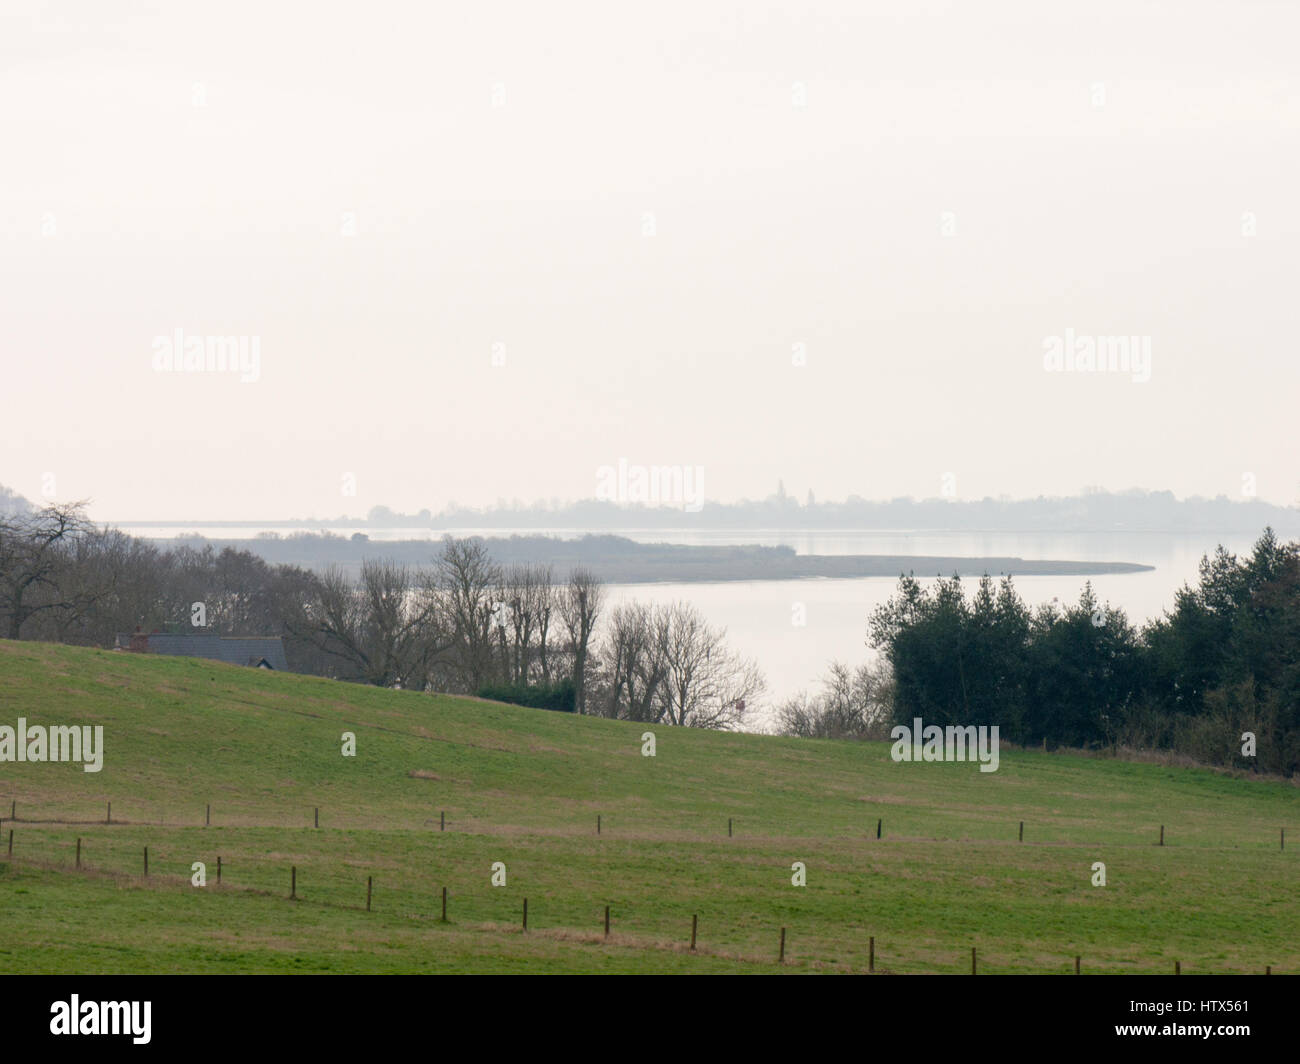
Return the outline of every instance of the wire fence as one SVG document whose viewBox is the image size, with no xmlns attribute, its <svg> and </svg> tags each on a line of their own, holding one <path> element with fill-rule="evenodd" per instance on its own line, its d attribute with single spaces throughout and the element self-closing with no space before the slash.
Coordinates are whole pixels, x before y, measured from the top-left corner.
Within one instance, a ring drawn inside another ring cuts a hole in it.
<svg viewBox="0 0 1300 1064">
<path fill-rule="evenodd" d="M 482 868 L 470 873 L 434 850 L 416 855 L 408 851 L 383 859 L 347 852 L 356 839 L 325 829 L 308 832 L 315 850 L 302 846 L 303 835 L 260 840 L 257 833 L 319 826 L 319 812 L 314 807 L 306 823 L 237 825 L 238 838 L 215 832 L 210 843 L 190 825 L 141 823 L 115 818 L 106 807 L 104 819 L 41 819 L 37 809 L 24 809 L 25 819 L 12 803 L 0 825 L 0 858 L 55 871 L 130 880 L 136 885 L 155 888 L 199 886 L 334 909 L 376 913 L 433 924 L 451 923 L 486 931 L 551 934 L 593 942 L 606 940 L 622 948 L 686 950 L 755 964 L 771 961 L 845 970 L 846 963 L 799 953 L 798 928 L 769 926 L 772 917 L 738 913 L 728 906 L 701 904 L 699 899 L 656 899 L 654 914 L 641 912 L 622 897 L 612 907 L 573 892 L 548 891 L 521 900 L 519 893 L 484 888 Z M 1004 958 L 978 942 L 967 949 L 912 945 L 909 956 L 868 935 L 866 963 L 849 961 L 846 970 L 872 972 L 931 971 L 1024 971 L 1024 963 Z M 1055 972 L 1085 974 L 1090 970 L 1082 954 L 1063 954 Z M 1108 957 L 1096 970 L 1159 970 Z M 889 840 L 881 821 L 864 829 L 864 840 Z M 1167 846 L 1176 834 L 1161 826 L 1158 836 L 1141 845 Z M 1019 822 L 1007 842 L 1025 842 L 1025 822 Z M 428 876 L 411 875 L 411 862 L 428 864 Z M 437 817 L 434 837 L 448 830 L 445 817 Z M 771 938 L 775 950 L 764 956 L 758 943 Z M 1285 829 L 1279 829 L 1276 850 L 1285 854 Z M 608 834 L 611 825 L 605 817 L 594 830 Z M 1181 958 L 1163 966 L 1183 972 Z M 1261 964 L 1258 972 L 1272 974 L 1272 964 Z M 854 949 L 833 951 L 860 955 L 861 942 Z M 212 815 L 206 809 L 203 826 L 212 826 Z"/>
</svg>

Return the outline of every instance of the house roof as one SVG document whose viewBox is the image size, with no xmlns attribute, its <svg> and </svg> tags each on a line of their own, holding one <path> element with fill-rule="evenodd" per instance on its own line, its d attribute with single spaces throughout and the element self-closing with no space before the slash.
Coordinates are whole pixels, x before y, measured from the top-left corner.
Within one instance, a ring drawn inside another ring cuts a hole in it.
<svg viewBox="0 0 1300 1064">
<path fill-rule="evenodd" d="M 288 671 L 281 637 L 226 637 L 208 634 L 184 634 L 150 633 L 143 636 L 149 652 L 171 655 L 196 657 L 244 666 L 256 666 L 264 659 L 271 668 L 278 671 Z M 118 647 L 129 648 L 133 641 L 132 634 L 119 634 L 117 640 Z M 142 636 L 136 635 L 134 639 L 139 641 Z"/>
</svg>

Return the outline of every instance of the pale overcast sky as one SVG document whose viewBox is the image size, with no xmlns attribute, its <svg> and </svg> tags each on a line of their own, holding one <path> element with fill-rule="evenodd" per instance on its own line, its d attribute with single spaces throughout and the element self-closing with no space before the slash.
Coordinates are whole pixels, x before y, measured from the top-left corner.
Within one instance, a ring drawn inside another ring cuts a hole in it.
<svg viewBox="0 0 1300 1064">
<path fill-rule="evenodd" d="M 97 519 L 331 516 L 384 504 L 400 510 L 596 494 L 598 467 L 618 463 L 703 467 L 709 498 L 764 497 L 783 481 L 798 496 L 936 496 L 948 472 L 959 496 L 1070 494 L 1089 484 L 1237 496 L 1248 472 L 1270 502 L 1300 500 L 1297 242 L 1300 237 L 1300 110 L 1295 73 L 1300 11 L 1293 3 L 1227 2 L 979 3 L 530 3 L 3 3 L 0 7 L 0 352 L 6 396 L 0 421 L 0 481 L 32 499 L 91 497 Z M 256 381 L 216 371 L 158 371 L 156 337 L 244 336 L 257 342 Z M 1048 371 L 1043 354 L 1069 331 L 1073 339 L 1123 335 L 1150 347 L 1149 381 L 1132 372 Z"/>
</svg>

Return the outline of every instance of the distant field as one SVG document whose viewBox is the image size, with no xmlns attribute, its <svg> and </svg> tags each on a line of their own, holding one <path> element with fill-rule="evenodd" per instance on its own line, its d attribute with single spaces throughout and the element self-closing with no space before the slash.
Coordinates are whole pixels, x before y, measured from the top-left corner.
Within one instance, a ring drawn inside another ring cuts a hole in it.
<svg viewBox="0 0 1300 1064">
<path fill-rule="evenodd" d="M 181 659 L 0 641 L 0 724 L 103 724 L 106 750 L 103 772 L 86 774 L 78 764 L 0 764 L 0 972 L 866 972 L 872 936 L 878 973 L 968 972 L 973 945 L 983 972 L 1071 972 L 1077 954 L 1085 972 L 1212 972 L 1300 972 L 1300 788 L 1197 770 L 1004 750 L 999 771 L 982 775 L 975 764 L 894 764 L 885 744 L 830 743 L 656 728 L 657 757 L 641 756 L 642 725 L 582 718 L 467 699 L 396 692 Z M 340 756 L 342 732 L 357 734 L 357 757 Z M 206 862 L 208 886 L 189 885 L 193 862 Z M 1108 886 L 1091 886 L 1093 862 L 1106 863 Z M 807 865 L 807 887 L 790 885 L 794 861 Z M 506 886 L 490 885 L 492 863 L 506 864 Z M 787 928 L 786 965 L 776 966 L 780 927 Z M 448 924 L 440 921 L 442 887 L 448 888 Z M 698 916 L 697 950 L 688 950 L 693 915 Z M 289 900 L 291 867 L 297 867 L 297 901 Z M 609 905 L 613 932 L 605 940 L 601 920 Z M 372 912 L 365 911 L 367 877 L 373 878 Z"/>
</svg>

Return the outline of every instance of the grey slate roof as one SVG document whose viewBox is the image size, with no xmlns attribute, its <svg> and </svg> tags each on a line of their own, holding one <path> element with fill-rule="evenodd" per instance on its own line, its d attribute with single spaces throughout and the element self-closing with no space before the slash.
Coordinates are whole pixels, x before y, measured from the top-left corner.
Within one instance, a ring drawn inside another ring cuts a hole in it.
<svg viewBox="0 0 1300 1064">
<path fill-rule="evenodd" d="M 256 666 L 263 660 L 275 671 L 288 671 L 281 637 L 226 637 L 208 634 L 184 634 L 151 633 L 146 635 L 148 652 L 216 660 L 235 665 Z M 119 634 L 117 641 L 119 647 L 125 649 L 131 646 L 133 637 L 129 634 Z"/>
</svg>

